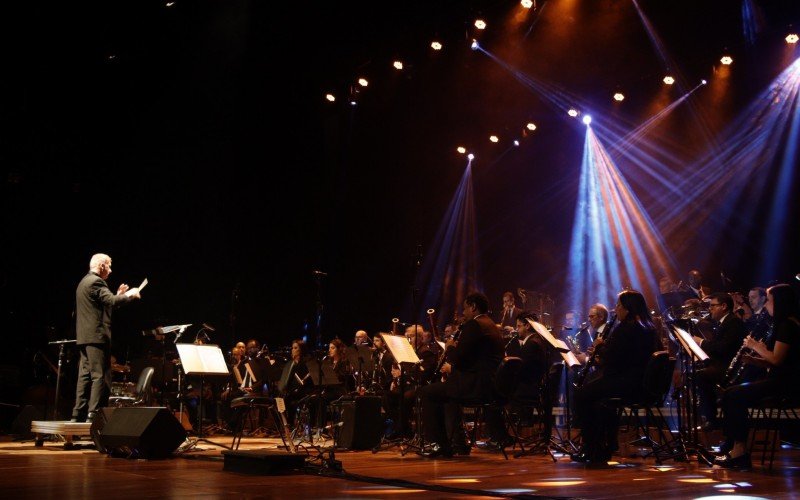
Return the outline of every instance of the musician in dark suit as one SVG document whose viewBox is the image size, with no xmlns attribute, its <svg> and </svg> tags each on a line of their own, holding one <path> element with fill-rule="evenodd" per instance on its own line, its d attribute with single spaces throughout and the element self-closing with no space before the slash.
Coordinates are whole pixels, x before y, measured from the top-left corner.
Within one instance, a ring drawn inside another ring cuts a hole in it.
<svg viewBox="0 0 800 500">
<path fill-rule="evenodd" d="M 717 416 L 717 385 L 723 382 L 727 370 L 748 332 L 744 323 L 733 311 L 733 299 L 728 293 L 722 292 L 709 294 L 709 309 L 711 317 L 716 323 L 713 339 L 694 338 L 709 357 L 707 366 L 697 371 L 696 375 L 699 404 L 698 410 L 700 415 L 706 419 L 704 426 L 708 431 L 719 427 Z"/>
<path fill-rule="evenodd" d="M 594 359 L 599 369 L 598 374 L 575 390 L 575 419 L 581 429 L 583 444 L 579 453 L 570 456 L 573 461 L 592 463 L 606 463 L 617 448 L 618 417 L 615 410 L 604 406 L 603 399 L 611 398 L 633 399 L 642 387 L 645 369 L 653 352 L 657 350 L 659 339 L 644 298 L 639 291 L 626 290 L 619 293 L 615 309 L 617 320 L 611 331 L 595 344 Z"/>
<path fill-rule="evenodd" d="M 89 271 L 78 284 L 76 291 L 76 343 L 80 356 L 75 405 L 72 414 L 72 421 L 91 421 L 99 409 L 107 405 L 110 394 L 113 373 L 110 360 L 112 312 L 114 308 L 140 297 L 138 288 L 129 289 L 128 285 L 122 283 L 114 295 L 105 281 L 111 273 L 112 258 L 104 254 L 94 254 L 90 260 Z"/>
<path fill-rule="evenodd" d="M 425 437 L 430 446 L 422 454 L 427 457 L 450 456 L 455 453 L 468 455 L 469 451 L 465 443 L 465 435 L 458 425 L 460 421 L 460 402 L 492 402 L 495 397 L 494 382 L 495 373 L 503 357 L 503 342 L 500 330 L 492 319 L 488 316 L 489 304 L 485 295 L 478 293 L 467 295 L 463 305 L 465 322 L 461 328 L 460 338 L 457 342 L 450 340 L 447 344 L 448 351 L 447 356 L 448 362 L 443 365 L 441 371 L 447 375 L 446 382 L 430 384 L 422 389 L 422 400 Z"/>
<path fill-rule="evenodd" d="M 524 311 L 516 306 L 514 296 L 512 292 L 508 291 L 504 293 L 502 298 L 503 308 L 498 324 L 504 331 L 504 335 L 510 335 L 514 329 L 516 317 Z"/>
</svg>

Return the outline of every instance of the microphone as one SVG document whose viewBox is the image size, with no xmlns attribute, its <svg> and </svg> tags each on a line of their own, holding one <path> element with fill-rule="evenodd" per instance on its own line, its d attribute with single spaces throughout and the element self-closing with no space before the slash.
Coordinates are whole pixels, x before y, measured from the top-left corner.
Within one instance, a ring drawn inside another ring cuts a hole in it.
<svg viewBox="0 0 800 500">
<path fill-rule="evenodd" d="M 207 330 L 211 332 L 215 332 L 215 328 L 212 326 L 206 323 L 202 323 L 202 327 Z"/>
<path fill-rule="evenodd" d="M 323 277 L 327 276 L 327 273 L 322 271 L 317 270 L 313 270 L 311 274 L 315 276 L 319 276 Z"/>
</svg>

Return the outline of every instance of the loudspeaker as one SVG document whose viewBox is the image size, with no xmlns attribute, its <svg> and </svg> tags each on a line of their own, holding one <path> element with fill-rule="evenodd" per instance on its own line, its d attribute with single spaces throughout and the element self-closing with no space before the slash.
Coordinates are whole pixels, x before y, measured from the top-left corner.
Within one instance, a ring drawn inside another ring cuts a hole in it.
<svg viewBox="0 0 800 500">
<path fill-rule="evenodd" d="M 341 412 L 342 426 L 340 430 L 337 447 L 350 450 L 364 450 L 371 449 L 379 445 L 384 431 L 384 422 L 381 416 L 381 398 L 377 396 L 361 396 L 352 401 L 341 401 Z"/>
<path fill-rule="evenodd" d="M 110 420 L 111 416 L 116 409 L 116 407 L 105 407 L 100 409 L 95 415 L 90 426 L 90 435 L 94 443 L 97 450 L 102 453 L 108 453 L 112 450 L 107 450 L 100 437 L 106 423 Z"/>
<path fill-rule="evenodd" d="M 186 438 L 187 433 L 172 413 L 166 407 L 121 407 L 117 408 L 105 408 L 95 419 L 106 420 L 98 432 L 98 449 L 115 456 L 123 456 L 131 458 L 162 458 L 168 456 L 178 448 Z"/>
</svg>

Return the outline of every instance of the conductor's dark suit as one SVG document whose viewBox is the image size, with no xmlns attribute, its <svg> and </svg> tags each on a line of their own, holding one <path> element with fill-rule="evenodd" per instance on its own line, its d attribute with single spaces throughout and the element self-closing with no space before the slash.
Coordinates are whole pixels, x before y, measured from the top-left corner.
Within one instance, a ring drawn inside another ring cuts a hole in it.
<svg viewBox="0 0 800 500">
<path fill-rule="evenodd" d="M 115 295 L 108 287 L 107 283 L 97 274 L 89 272 L 80 282 L 76 290 L 76 342 L 80 355 L 78 378 L 76 393 L 76 403 L 71 417 L 80 420 L 86 419 L 87 413 L 92 416 L 100 408 L 107 405 L 112 381 L 112 375 L 110 359 L 112 310 L 117 306 L 130 301 L 131 297 L 124 295 Z"/>
<path fill-rule="evenodd" d="M 488 315 L 482 314 L 463 324 L 458 344 L 447 354 L 452 370 L 443 384 L 431 384 L 423 388 L 423 409 L 425 432 L 428 441 L 448 447 L 452 438 L 454 446 L 462 446 L 464 438 L 463 433 L 455 432 L 455 426 L 459 421 L 459 402 L 491 402 L 495 396 L 494 385 L 495 373 L 503 357 L 504 347 L 500 330 Z"/>
</svg>

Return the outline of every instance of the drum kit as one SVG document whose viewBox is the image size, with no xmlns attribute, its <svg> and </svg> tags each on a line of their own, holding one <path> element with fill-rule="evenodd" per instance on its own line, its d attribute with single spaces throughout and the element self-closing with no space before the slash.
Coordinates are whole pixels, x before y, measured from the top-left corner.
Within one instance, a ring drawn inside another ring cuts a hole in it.
<svg viewBox="0 0 800 500">
<path fill-rule="evenodd" d="M 111 397 L 135 397 L 135 383 L 128 381 L 128 377 L 130 373 L 130 366 L 117 363 L 115 360 L 112 360 L 111 369 L 115 378 L 119 377 L 123 379 L 120 381 L 112 381 L 111 388 Z"/>
</svg>

